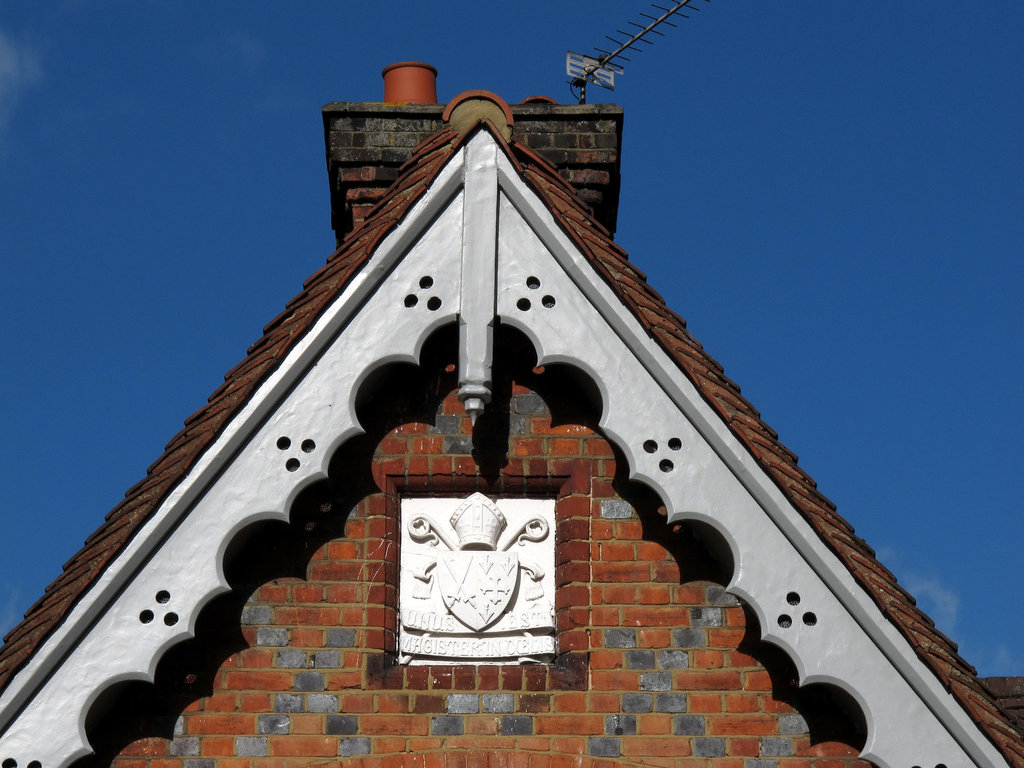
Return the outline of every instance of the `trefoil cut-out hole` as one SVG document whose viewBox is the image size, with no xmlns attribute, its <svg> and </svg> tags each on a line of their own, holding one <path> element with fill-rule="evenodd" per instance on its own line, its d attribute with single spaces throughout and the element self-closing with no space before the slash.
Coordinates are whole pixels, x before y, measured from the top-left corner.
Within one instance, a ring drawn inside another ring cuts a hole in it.
<svg viewBox="0 0 1024 768">
<path fill-rule="evenodd" d="M 647 453 L 651 454 L 656 452 L 658 448 L 658 443 L 653 440 L 648 440 L 643 443 L 643 448 Z"/>
<path fill-rule="evenodd" d="M 171 596 L 169 592 L 165 590 L 162 590 L 155 594 L 155 599 L 157 603 L 161 604 L 165 604 L 169 601 Z"/>
<path fill-rule="evenodd" d="M 522 298 L 517 301 L 517 308 L 522 311 L 528 311 L 531 307 L 531 303 L 527 298 Z"/>
<path fill-rule="evenodd" d="M 291 445 L 291 439 L 285 436 L 281 436 L 283 437 L 279 437 L 276 444 L 278 449 L 283 450 L 287 450 Z"/>
<path fill-rule="evenodd" d="M 301 450 L 306 453 L 310 453 L 314 451 L 316 447 L 316 445 L 314 441 L 310 439 L 305 439 L 301 444 Z"/>
<path fill-rule="evenodd" d="M 2 763 L 2 768 L 17 768 L 17 761 L 12 758 L 6 758 Z"/>
<path fill-rule="evenodd" d="M 437 296 L 433 296 L 428 299 L 427 306 L 428 310 L 432 311 L 436 311 L 441 307 L 442 303 L 441 299 Z"/>
<path fill-rule="evenodd" d="M 174 626 L 178 622 L 179 618 L 177 614 L 172 612 L 170 612 L 164 616 L 164 621 L 165 625 L 170 626 Z"/>
<path fill-rule="evenodd" d="M 674 470 L 674 463 L 666 458 L 659 463 L 659 467 L 661 471 L 666 473 L 670 472 Z"/>
<path fill-rule="evenodd" d="M 418 298 L 414 294 L 410 294 L 405 297 L 404 301 L 404 305 L 408 308 L 414 307 L 418 302 Z"/>
<path fill-rule="evenodd" d="M 670 450 L 677 451 L 681 449 L 682 443 L 680 439 L 675 436 L 668 441 L 667 445 Z"/>
<path fill-rule="evenodd" d="M 789 604 L 794 606 L 799 604 L 801 599 L 799 594 L 795 592 L 788 592 L 786 599 Z"/>
<path fill-rule="evenodd" d="M 792 619 L 788 614 L 783 614 L 778 617 L 778 623 L 780 627 L 786 629 L 792 627 Z"/>
<path fill-rule="evenodd" d="M 432 276 L 426 275 L 420 278 L 419 285 L 421 289 L 428 289 L 433 286 L 434 282 Z"/>
<path fill-rule="evenodd" d="M 542 305 L 546 308 L 553 308 L 557 302 L 554 297 L 550 295 L 545 295 L 542 299 Z"/>
<path fill-rule="evenodd" d="M 803 623 L 807 626 L 815 626 L 817 622 L 817 616 L 812 612 L 807 612 L 802 616 Z"/>
<path fill-rule="evenodd" d="M 300 468 L 300 463 L 298 459 L 291 458 L 286 461 L 285 467 L 287 471 L 292 472 L 296 471 Z"/>
<path fill-rule="evenodd" d="M 146 624 L 151 623 L 154 618 L 154 613 L 150 610 L 147 609 L 142 611 L 139 615 L 139 619 L 141 623 Z"/>
<path fill-rule="evenodd" d="M 540 280 L 536 276 L 532 276 L 527 277 L 526 284 L 529 289 L 534 290 L 539 288 L 541 284 Z"/>
</svg>

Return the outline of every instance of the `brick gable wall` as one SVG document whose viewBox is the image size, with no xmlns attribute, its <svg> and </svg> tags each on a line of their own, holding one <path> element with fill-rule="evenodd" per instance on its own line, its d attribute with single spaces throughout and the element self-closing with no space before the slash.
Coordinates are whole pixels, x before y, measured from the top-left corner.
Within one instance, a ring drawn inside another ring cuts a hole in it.
<svg viewBox="0 0 1024 768">
<path fill-rule="evenodd" d="M 426 347 L 421 368 L 397 367 L 367 386 L 360 413 L 368 434 L 345 445 L 331 463 L 331 480 L 304 491 L 293 508 L 291 524 L 267 523 L 239 536 L 225 566 L 236 590 L 210 604 L 200 617 L 196 639 L 167 652 L 154 685 L 127 684 L 103 702 L 89 726 L 97 756 L 79 761 L 77 768 L 113 764 L 123 768 L 286 768 L 318 764 L 387 768 L 402 766 L 714 766 L 737 768 L 866 766 L 854 756 L 863 742 L 863 726 L 831 690 L 795 688 L 795 672 L 782 653 L 760 642 L 756 619 L 723 590 L 731 567 L 718 553 L 714 537 L 696 526 L 667 526 L 652 493 L 623 479 L 614 449 L 598 432 L 586 385 L 555 369 L 531 370 L 529 346 L 515 334 L 499 335 L 498 360 L 526 361 L 496 384 L 495 401 L 473 431 L 456 398 L 453 336 L 443 331 Z M 401 494 L 468 494 L 476 489 L 495 496 L 538 495 L 556 498 L 556 613 L 560 654 L 550 666 L 447 665 L 406 667 L 395 664 L 397 576 L 396 509 Z"/>
</svg>

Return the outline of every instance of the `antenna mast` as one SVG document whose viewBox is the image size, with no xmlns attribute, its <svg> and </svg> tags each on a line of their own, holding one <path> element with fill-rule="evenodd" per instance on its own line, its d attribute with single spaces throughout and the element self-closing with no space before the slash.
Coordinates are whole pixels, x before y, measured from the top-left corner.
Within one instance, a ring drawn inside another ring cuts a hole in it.
<svg viewBox="0 0 1024 768">
<path fill-rule="evenodd" d="M 634 34 L 618 29 L 617 34 L 627 36 L 625 43 L 610 34 L 604 36 L 618 46 L 612 51 L 594 47 L 602 56 L 595 58 L 571 52 L 567 53 L 567 74 L 574 78 L 569 84 L 579 87 L 579 104 L 586 104 L 586 86 L 591 82 L 614 91 L 614 75 L 623 73 L 622 67 L 616 64 L 614 60 L 630 61 L 623 53 L 628 50 L 643 51 L 636 44 L 654 45 L 646 36 L 651 33 L 665 36 L 655 28 L 664 23 L 673 27 L 678 26 L 667 20 L 672 16 L 677 14 L 684 18 L 690 18 L 679 11 L 683 8 L 690 5 L 693 0 L 681 0 L 669 8 L 652 2 L 652 7 L 662 12 L 658 17 L 645 13 L 639 14 L 651 22 L 645 25 L 630 20 L 628 24 L 640 30 Z M 701 10 L 693 6 L 691 10 Z"/>
</svg>

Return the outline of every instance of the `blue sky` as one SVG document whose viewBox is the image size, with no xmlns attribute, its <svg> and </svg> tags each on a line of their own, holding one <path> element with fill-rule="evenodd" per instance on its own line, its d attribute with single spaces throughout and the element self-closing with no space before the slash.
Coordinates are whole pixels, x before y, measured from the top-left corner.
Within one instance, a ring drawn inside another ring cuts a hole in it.
<svg viewBox="0 0 1024 768">
<path fill-rule="evenodd" d="M 618 240 L 828 494 L 982 674 L 1024 674 L 1020 492 L 1024 346 L 1024 148 L 1024 5 L 1006 0 L 978 3 L 908 0 L 888 4 L 806 0 L 697 0 L 702 10 L 629 63 L 614 94 L 592 88 L 591 100 L 614 100 L 626 109 Z M 139 1 L 16 3 L 0 0 L 0 326 L 5 329 L 0 404 L 5 429 L 0 451 L 6 533 L 0 542 L 0 626 L 9 629 L 150 463 L 332 249 L 320 106 L 332 100 L 380 100 L 382 68 L 393 61 L 424 60 L 438 67 L 442 102 L 471 87 L 493 90 L 511 103 L 537 93 L 570 100 L 563 72 L 566 49 L 589 53 L 610 32 L 651 9 L 645 2 L 548 3 L 424 3 L 172 3 Z"/>
</svg>

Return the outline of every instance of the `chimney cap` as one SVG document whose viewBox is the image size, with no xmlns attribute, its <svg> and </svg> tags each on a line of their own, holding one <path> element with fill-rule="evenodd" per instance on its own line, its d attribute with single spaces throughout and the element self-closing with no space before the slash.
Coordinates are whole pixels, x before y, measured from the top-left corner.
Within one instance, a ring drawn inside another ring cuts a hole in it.
<svg viewBox="0 0 1024 768">
<path fill-rule="evenodd" d="M 384 82 L 384 102 L 391 103 L 437 104 L 436 85 L 437 70 L 431 65 L 422 62 L 407 61 L 390 64 L 381 71 Z"/>
</svg>

